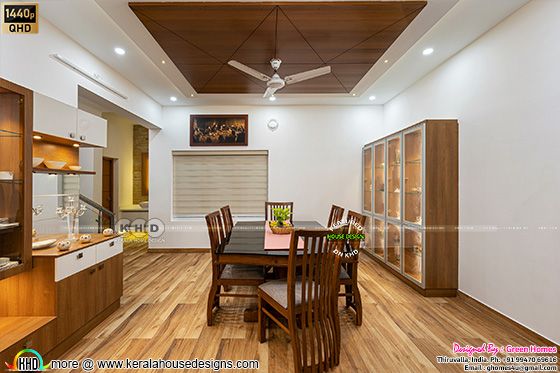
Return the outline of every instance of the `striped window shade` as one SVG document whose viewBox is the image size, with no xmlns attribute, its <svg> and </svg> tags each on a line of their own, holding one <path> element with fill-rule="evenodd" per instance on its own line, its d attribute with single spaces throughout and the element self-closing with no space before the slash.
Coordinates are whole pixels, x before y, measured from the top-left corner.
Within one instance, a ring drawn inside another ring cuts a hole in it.
<svg viewBox="0 0 560 373">
<path fill-rule="evenodd" d="M 263 215 L 264 205 L 268 195 L 268 151 L 173 151 L 173 217 L 184 217 L 205 215 L 225 205 L 230 205 L 233 215 Z"/>
</svg>

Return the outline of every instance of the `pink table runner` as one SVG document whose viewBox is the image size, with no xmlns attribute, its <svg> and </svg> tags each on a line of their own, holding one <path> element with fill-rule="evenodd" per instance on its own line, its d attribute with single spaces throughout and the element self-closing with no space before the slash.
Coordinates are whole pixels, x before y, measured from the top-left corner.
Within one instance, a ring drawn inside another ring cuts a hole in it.
<svg viewBox="0 0 560 373">
<path fill-rule="evenodd" d="M 265 235 L 264 250 L 289 250 L 290 246 L 291 234 L 283 234 L 285 235 L 278 234 L 274 234 L 270 228 L 268 222 L 265 222 Z M 298 249 L 304 249 L 304 242 L 300 237 L 298 244 Z"/>
</svg>

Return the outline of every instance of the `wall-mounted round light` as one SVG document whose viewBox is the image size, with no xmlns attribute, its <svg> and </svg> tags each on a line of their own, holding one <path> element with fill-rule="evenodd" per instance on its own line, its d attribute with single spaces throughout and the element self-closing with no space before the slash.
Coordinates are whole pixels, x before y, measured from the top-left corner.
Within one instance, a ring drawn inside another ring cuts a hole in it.
<svg viewBox="0 0 560 373">
<path fill-rule="evenodd" d="M 273 119 L 272 119 L 267 123 L 267 127 L 272 131 L 274 131 L 278 128 L 279 124 L 277 120 Z"/>
</svg>

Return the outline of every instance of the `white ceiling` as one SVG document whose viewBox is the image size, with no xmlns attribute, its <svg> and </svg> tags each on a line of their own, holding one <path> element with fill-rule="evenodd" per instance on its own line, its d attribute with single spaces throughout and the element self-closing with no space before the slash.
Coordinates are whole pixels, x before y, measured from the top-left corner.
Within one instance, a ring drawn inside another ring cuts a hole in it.
<svg viewBox="0 0 560 373">
<path fill-rule="evenodd" d="M 128 0 L 42 0 L 41 5 L 41 14 L 89 51 L 121 74 L 161 105 L 244 105 L 383 104 L 438 66 L 530 0 L 428 0 L 428 5 L 363 78 L 350 94 L 283 94 L 279 91 L 276 102 L 272 103 L 255 94 L 197 94 L 188 82 L 137 18 L 128 6 Z M 123 57 L 114 53 L 115 46 L 123 47 L 127 51 Z M 423 56 L 422 51 L 427 47 L 433 47 L 435 51 L 431 56 Z M 170 95 L 179 99 L 174 103 L 169 100 Z M 377 96 L 374 102 L 367 98 L 372 95 Z"/>
</svg>

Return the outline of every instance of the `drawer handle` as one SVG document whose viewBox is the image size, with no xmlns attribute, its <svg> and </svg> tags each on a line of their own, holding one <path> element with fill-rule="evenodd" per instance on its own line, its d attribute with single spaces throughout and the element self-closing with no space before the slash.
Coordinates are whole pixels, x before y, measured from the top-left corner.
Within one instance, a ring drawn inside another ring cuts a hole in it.
<svg viewBox="0 0 560 373">
<path fill-rule="evenodd" d="M 91 274 L 95 273 L 96 269 L 94 268 L 92 268 L 89 273 Z"/>
<path fill-rule="evenodd" d="M 32 346 L 32 341 L 30 340 L 26 340 L 23 345 L 23 348 L 26 349 Z"/>
<path fill-rule="evenodd" d="M 111 242 L 110 242 L 109 246 L 112 247 L 114 246 L 115 242 L 113 241 Z"/>
<path fill-rule="evenodd" d="M 79 253 L 77 256 L 77 259 L 82 259 L 83 257 L 83 253 Z"/>
<path fill-rule="evenodd" d="M 105 264 L 101 264 L 100 266 L 99 264 L 99 268 L 98 266 L 99 270 L 105 269 L 104 268 Z"/>
</svg>

